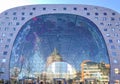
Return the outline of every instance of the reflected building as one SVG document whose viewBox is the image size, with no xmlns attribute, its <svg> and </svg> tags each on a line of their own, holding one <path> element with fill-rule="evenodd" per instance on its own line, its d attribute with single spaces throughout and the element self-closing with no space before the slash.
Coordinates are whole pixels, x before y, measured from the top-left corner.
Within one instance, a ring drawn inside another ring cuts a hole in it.
<svg viewBox="0 0 120 84">
<path fill-rule="evenodd" d="M 68 81 L 70 79 L 74 79 L 76 76 L 76 72 L 75 68 L 71 65 L 69 63 L 65 62 L 64 61 L 62 57 L 59 53 L 57 49 L 55 47 L 54 50 L 50 56 L 49 55 L 46 62 L 47 68 L 46 66 L 46 71 L 43 73 L 45 73 L 45 77 L 44 78 L 46 77 L 46 82 L 53 83 L 58 82 L 58 81 L 62 83 L 63 84 L 63 83 Z"/>
<path fill-rule="evenodd" d="M 50 56 L 48 56 L 46 64 L 46 68 L 47 67 L 53 63 L 54 62 L 62 62 L 63 60 L 59 53 L 58 52 L 56 48 L 54 48 L 54 50 Z"/>
<path fill-rule="evenodd" d="M 81 65 L 81 77 L 82 81 L 86 84 L 109 84 L 109 80 L 110 66 L 109 64 L 102 63 L 98 63 L 87 60 L 86 60 L 82 62 Z"/>
</svg>

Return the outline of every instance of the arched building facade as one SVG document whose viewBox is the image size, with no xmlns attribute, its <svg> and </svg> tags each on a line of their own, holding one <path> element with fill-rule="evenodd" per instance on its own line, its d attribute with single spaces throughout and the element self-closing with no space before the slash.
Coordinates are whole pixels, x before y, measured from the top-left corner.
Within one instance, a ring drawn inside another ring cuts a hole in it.
<svg viewBox="0 0 120 84">
<path fill-rule="evenodd" d="M 82 5 L 59 5 L 55 4 L 57 5 L 31 5 L 18 7 L 7 10 L 0 14 L 0 63 L 1 73 L 0 78 L 2 79 L 3 78 L 7 80 L 11 77 L 11 73 L 12 68 L 19 67 L 23 67 L 22 72 L 27 72 L 23 70 L 28 64 L 29 66 L 30 62 L 26 62 L 26 65 L 23 65 L 25 61 L 27 56 L 31 62 L 35 64 L 36 62 L 36 66 L 31 65 L 29 68 L 30 70 L 30 67 L 35 68 L 37 67 L 42 68 L 39 72 L 46 70 L 45 67 L 45 62 L 54 49 L 54 48 L 58 49 L 60 56 L 62 56 L 62 61 L 64 61 L 70 64 L 78 71 L 80 71 L 80 64 L 83 61 L 87 60 L 91 60 L 95 62 L 105 62 L 105 63 L 110 65 L 110 69 L 109 80 L 111 84 L 115 83 L 114 82 L 119 80 L 120 76 L 119 72 L 120 68 L 119 64 L 120 54 L 120 14 L 117 12 L 110 9 L 96 6 Z M 20 73 L 21 71 L 22 70 L 17 70 L 19 71 L 15 73 Z M 37 59 L 42 60 L 39 62 L 35 60 L 39 60 Z M 32 58 L 28 57 L 30 56 L 34 56 Z M 32 71 L 34 72 L 34 68 Z"/>
</svg>

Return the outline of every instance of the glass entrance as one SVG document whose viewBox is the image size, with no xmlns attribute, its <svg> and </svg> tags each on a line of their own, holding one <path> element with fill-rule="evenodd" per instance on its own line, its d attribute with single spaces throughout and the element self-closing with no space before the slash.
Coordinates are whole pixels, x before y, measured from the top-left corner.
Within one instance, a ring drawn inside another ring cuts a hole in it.
<svg viewBox="0 0 120 84">
<path fill-rule="evenodd" d="M 10 66 L 10 78 L 11 80 L 18 79 L 20 80 L 24 78 L 32 78 L 40 80 L 38 81 L 43 81 L 46 83 L 53 84 L 53 82 L 60 84 L 65 83 L 63 80 L 65 79 L 70 84 L 77 83 L 81 82 L 82 83 L 87 79 L 91 78 L 95 78 L 97 81 L 104 82 L 108 84 L 109 80 L 109 75 L 110 67 L 108 55 L 106 45 L 101 33 L 93 22 L 86 18 L 81 16 L 69 14 L 45 14 L 47 15 L 42 15 L 34 17 L 24 24 L 18 34 L 14 43 L 13 48 L 11 53 Z M 54 77 L 60 79 L 58 80 L 53 81 Z M 95 83 L 99 84 L 99 82 Z"/>
<path fill-rule="evenodd" d="M 85 79 L 85 84 L 97 84 L 96 79 Z"/>
<path fill-rule="evenodd" d="M 54 84 L 66 84 L 66 83 L 65 79 L 61 78 L 54 78 Z"/>
</svg>

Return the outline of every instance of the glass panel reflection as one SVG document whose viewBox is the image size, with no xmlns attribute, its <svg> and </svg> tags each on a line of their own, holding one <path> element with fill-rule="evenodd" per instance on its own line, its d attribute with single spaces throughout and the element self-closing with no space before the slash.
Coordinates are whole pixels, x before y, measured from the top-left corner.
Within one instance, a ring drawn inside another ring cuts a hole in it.
<svg viewBox="0 0 120 84">
<path fill-rule="evenodd" d="M 18 34 L 14 43 L 11 55 L 10 68 L 10 74 L 11 80 L 18 80 L 19 82 L 28 83 L 38 82 L 42 83 L 55 84 L 72 84 L 77 83 L 84 84 L 82 83 L 89 84 L 100 84 L 104 83 L 108 84 L 109 80 L 109 72 L 110 68 L 108 55 L 106 46 L 103 38 L 100 32 L 95 24 L 89 20 L 83 17 L 75 15 L 69 14 L 45 14 L 47 15 L 43 15 L 35 17 L 31 19 L 22 26 L 22 28 Z"/>
</svg>

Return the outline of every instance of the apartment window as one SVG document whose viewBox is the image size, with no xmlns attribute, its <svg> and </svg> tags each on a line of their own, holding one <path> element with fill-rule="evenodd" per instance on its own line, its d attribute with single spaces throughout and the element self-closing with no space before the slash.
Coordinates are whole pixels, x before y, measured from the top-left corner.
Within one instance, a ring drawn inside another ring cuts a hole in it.
<svg viewBox="0 0 120 84">
<path fill-rule="evenodd" d="M 8 11 L 7 13 L 6 11 L 4 15 L 8 15 Z"/>
<path fill-rule="evenodd" d="M 17 17 L 13 17 L 13 20 L 17 20 Z"/>
<path fill-rule="evenodd" d="M 115 28 L 110 29 L 114 32 L 115 30 Z"/>
<path fill-rule="evenodd" d="M 21 23 L 17 22 L 16 25 L 19 25 Z"/>
<path fill-rule="evenodd" d="M 2 62 L 5 63 L 6 61 L 6 59 L 2 59 Z"/>
<path fill-rule="evenodd" d="M 87 8 L 84 8 L 84 10 L 87 10 Z"/>
<path fill-rule="evenodd" d="M 118 47 L 120 51 L 120 44 Z"/>
<path fill-rule="evenodd" d="M 33 12 L 30 12 L 30 15 L 33 15 Z"/>
<path fill-rule="evenodd" d="M 12 25 L 12 22 L 9 22 L 8 24 L 9 26 Z"/>
<path fill-rule="evenodd" d="M 118 38 L 117 43 L 120 43 L 120 39 L 119 40 Z"/>
<path fill-rule="evenodd" d="M 2 35 L 4 38 L 6 36 L 4 32 Z"/>
<path fill-rule="evenodd" d="M 107 15 L 107 13 L 102 13 L 105 15 Z"/>
<path fill-rule="evenodd" d="M 110 24 L 109 22 L 108 26 L 112 26 L 111 22 Z"/>
<path fill-rule="evenodd" d="M 111 21 L 114 21 L 116 19 L 112 17 L 111 16 Z"/>
<path fill-rule="evenodd" d="M 33 9 L 32 7 L 32 10 L 36 10 L 35 6 Z"/>
<path fill-rule="evenodd" d="M 115 49 L 115 46 L 113 45 L 111 45 L 111 49 Z"/>
<path fill-rule="evenodd" d="M 21 20 L 25 20 L 25 17 L 22 17 Z"/>
<path fill-rule="evenodd" d="M 110 38 L 109 43 L 113 43 L 113 42 Z"/>
<path fill-rule="evenodd" d="M 7 39 L 7 42 L 10 43 L 11 39 Z"/>
<path fill-rule="evenodd" d="M 13 33 L 10 33 L 11 38 L 13 35 Z"/>
<path fill-rule="evenodd" d="M 8 49 L 9 47 L 9 45 L 5 45 L 5 49 Z"/>
<path fill-rule="evenodd" d="M 56 9 L 52 9 L 55 11 L 56 11 Z"/>
<path fill-rule="evenodd" d="M 22 11 L 22 15 L 25 15 L 24 11 L 23 13 Z"/>
<path fill-rule="evenodd" d="M 4 73 L 5 72 L 5 68 L 1 67 L 0 69 L 2 70 L 0 71 Z M 3 65 L 2 64 L 2 66 L 3 66 Z"/>
<path fill-rule="evenodd" d="M 46 8 L 43 8 L 43 10 L 46 10 Z"/>
<path fill-rule="evenodd" d="M 103 21 L 102 23 L 101 21 L 100 25 L 104 25 Z"/>
<path fill-rule="evenodd" d="M 14 31 L 16 31 L 16 28 L 13 28 Z"/>
<path fill-rule="evenodd" d="M 87 13 L 87 15 L 90 15 L 90 13 Z"/>
<path fill-rule="evenodd" d="M 112 56 L 117 56 L 116 52 L 112 52 Z"/>
<path fill-rule="evenodd" d="M 100 15 L 97 13 L 95 13 L 95 15 Z"/>
<path fill-rule="evenodd" d="M 110 37 L 110 34 L 108 33 L 105 35 L 108 37 Z"/>
<path fill-rule="evenodd" d="M 107 28 L 105 28 L 104 31 L 107 31 Z"/>
<path fill-rule="evenodd" d="M 3 55 L 7 55 L 7 53 L 9 52 L 5 51 L 4 50 Z"/>
<path fill-rule="evenodd" d="M 0 39 L 0 43 L 4 42 L 3 41 L 3 39 Z"/>
<path fill-rule="evenodd" d="M 93 8 L 96 10 L 98 10 L 98 8 L 96 7 Z"/>
<path fill-rule="evenodd" d="M 117 68 L 114 69 L 115 73 L 115 74 L 119 74 L 120 72 L 120 70 Z"/>
<path fill-rule="evenodd" d="M 113 59 L 115 60 L 113 61 L 115 64 L 118 63 L 117 60 Z"/>
<path fill-rule="evenodd" d="M 115 15 L 115 13 L 112 13 L 112 15 Z"/>
<path fill-rule="evenodd" d="M 63 10 L 67 10 L 68 9 L 64 7 Z"/>
<path fill-rule="evenodd" d="M 74 9 L 73 7 L 73 10 L 77 10 L 76 6 Z"/>
<path fill-rule="evenodd" d="M 0 25 L 4 25 L 5 23 L 6 22 L 1 22 Z"/>
<path fill-rule="evenodd" d="M 98 17 L 95 17 L 95 20 L 98 20 Z"/>
<path fill-rule="evenodd" d="M 9 17 L 4 17 L 7 19 L 9 19 Z"/>
<path fill-rule="evenodd" d="M 108 19 L 105 17 L 103 17 L 103 21 L 106 21 Z"/>
<path fill-rule="evenodd" d="M 113 36 L 118 37 L 118 34 L 116 33 L 113 34 L 115 35 Z"/>
<path fill-rule="evenodd" d="M 115 23 L 115 26 L 119 26 L 120 24 L 120 23 Z"/>
<path fill-rule="evenodd" d="M 16 12 L 13 12 L 13 15 L 16 15 Z"/>
</svg>

